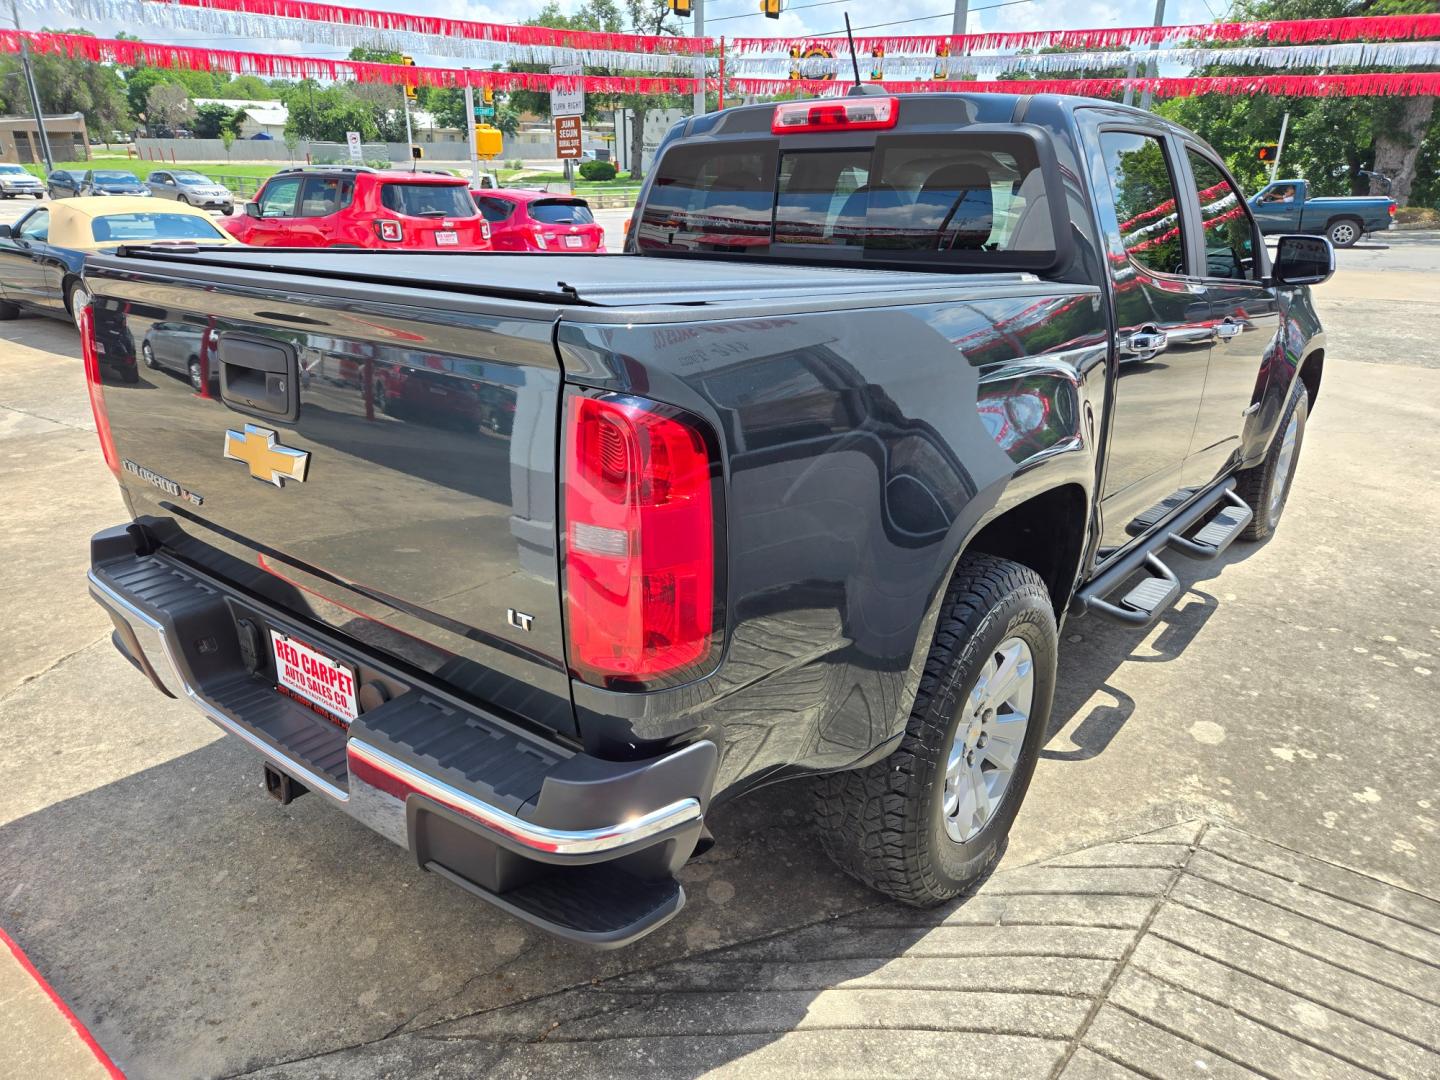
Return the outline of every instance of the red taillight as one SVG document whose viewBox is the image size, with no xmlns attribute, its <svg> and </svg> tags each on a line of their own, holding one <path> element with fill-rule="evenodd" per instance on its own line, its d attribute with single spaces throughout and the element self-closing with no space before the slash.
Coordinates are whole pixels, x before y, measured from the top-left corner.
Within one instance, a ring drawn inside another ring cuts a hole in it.
<svg viewBox="0 0 1440 1080">
<path fill-rule="evenodd" d="M 891 97 L 868 97 L 848 98 L 830 102 L 802 101 L 777 105 L 772 120 L 772 134 L 825 131 L 879 129 L 893 128 L 898 121 L 898 99 Z"/>
<path fill-rule="evenodd" d="M 381 241 L 398 242 L 403 241 L 403 229 L 401 224 L 398 220 L 388 219 L 377 219 L 374 223 L 375 230 Z"/>
<path fill-rule="evenodd" d="M 568 400 L 564 470 L 565 572 L 566 613 L 571 666 L 578 677 L 599 685 L 646 685 L 704 673 L 701 666 L 711 658 L 718 636 L 716 512 L 711 451 L 697 419 L 635 398 L 597 398 L 575 395 Z"/>
<path fill-rule="evenodd" d="M 99 350 L 94 333 L 94 318 L 92 309 L 88 305 L 81 310 L 79 324 L 83 360 L 91 406 L 104 459 L 107 466 L 118 478 L 121 470 L 108 419 L 100 373 Z"/>
<path fill-rule="evenodd" d="M 1389 213 L 1392 218 L 1396 215 L 1397 207 L 1397 203 L 1391 201 L 1388 206 Z"/>
</svg>

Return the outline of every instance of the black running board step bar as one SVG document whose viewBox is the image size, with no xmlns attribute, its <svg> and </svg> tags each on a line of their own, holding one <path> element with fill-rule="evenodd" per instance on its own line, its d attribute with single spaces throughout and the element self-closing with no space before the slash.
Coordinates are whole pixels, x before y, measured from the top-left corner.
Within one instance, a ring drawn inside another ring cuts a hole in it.
<svg viewBox="0 0 1440 1080">
<path fill-rule="evenodd" d="M 1232 542 L 1250 521 L 1250 510 L 1234 492 L 1236 481 L 1232 476 L 1208 489 L 1160 529 L 1128 551 L 1076 593 L 1072 607 L 1079 613 L 1092 611 L 1131 626 L 1146 626 L 1178 599 L 1184 588 L 1174 573 L 1159 557 L 1159 552 L 1172 545 L 1178 549 L 1199 558 L 1214 558 Z M 1118 603 L 1106 599 L 1143 569 L 1149 577 L 1132 587 Z M 1219 504 L 1230 503 L 1214 523 L 1208 523 L 1190 540 L 1183 535 L 1212 513 Z M 1242 505 L 1247 513 L 1238 513 Z M 1220 526 L 1209 532 L 1212 524 Z"/>
<path fill-rule="evenodd" d="M 1086 599 L 1088 604 L 1093 610 L 1122 622 L 1139 626 L 1147 625 L 1161 612 L 1173 605 L 1183 591 L 1183 585 L 1173 571 L 1153 553 L 1148 553 L 1142 563 L 1153 575 L 1137 583 L 1116 605 L 1098 597 Z"/>
<path fill-rule="evenodd" d="M 1231 489 L 1226 491 L 1227 506 L 1220 509 L 1214 518 L 1199 529 L 1192 537 L 1187 538 L 1172 530 L 1168 545 L 1178 552 L 1197 559 L 1214 559 L 1224 552 L 1253 520 L 1254 512 L 1240 496 Z"/>
</svg>

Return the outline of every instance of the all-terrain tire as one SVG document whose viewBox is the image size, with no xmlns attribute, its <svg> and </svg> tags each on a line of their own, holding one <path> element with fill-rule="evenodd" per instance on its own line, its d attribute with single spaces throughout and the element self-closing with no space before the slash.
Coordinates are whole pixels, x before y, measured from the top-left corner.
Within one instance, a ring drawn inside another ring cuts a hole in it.
<svg viewBox="0 0 1440 1080">
<path fill-rule="evenodd" d="M 916 699 L 901 744 L 889 757 L 866 768 L 825 775 L 815 780 L 815 809 L 819 836 L 824 850 L 843 870 L 870 887 L 915 907 L 932 906 L 957 896 L 983 878 L 997 859 L 1028 786 L 1048 724 L 1055 681 L 1058 636 L 1052 600 L 1043 580 L 1029 568 L 999 557 L 979 554 L 963 557 L 946 593 Z M 966 704 L 987 661 L 1003 641 L 1019 636 L 1030 647 L 1034 686 L 1029 722 L 1019 757 L 1004 795 L 982 828 L 965 842 L 954 841 L 945 828 L 942 809 L 947 758 Z"/>
<path fill-rule="evenodd" d="M 1286 504 L 1300 455 L 1308 416 L 1309 398 L 1305 385 L 1297 379 L 1266 455 L 1258 465 L 1237 474 L 1236 493 L 1248 503 L 1254 512 L 1253 520 L 1240 535 L 1241 540 L 1258 541 L 1267 539 L 1274 533 Z M 1293 445 L 1287 455 L 1285 448 L 1286 440 L 1290 436 L 1292 420 L 1294 424 Z"/>
</svg>

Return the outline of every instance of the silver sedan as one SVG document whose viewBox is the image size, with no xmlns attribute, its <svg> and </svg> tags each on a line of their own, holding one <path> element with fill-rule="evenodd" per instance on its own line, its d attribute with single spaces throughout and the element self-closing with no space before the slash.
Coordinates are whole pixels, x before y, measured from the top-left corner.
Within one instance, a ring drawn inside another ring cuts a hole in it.
<svg viewBox="0 0 1440 1080">
<path fill-rule="evenodd" d="M 231 191 L 200 173 L 187 170 L 157 170 L 150 173 L 147 183 L 148 188 L 154 196 L 173 199 L 202 209 L 217 209 L 228 215 L 234 211 L 235 197 Z"/>
</svg>

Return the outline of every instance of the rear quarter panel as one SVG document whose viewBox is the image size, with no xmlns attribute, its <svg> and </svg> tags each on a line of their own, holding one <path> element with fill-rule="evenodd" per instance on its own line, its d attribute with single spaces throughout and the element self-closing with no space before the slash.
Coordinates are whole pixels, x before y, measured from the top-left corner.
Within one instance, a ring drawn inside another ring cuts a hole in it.
<svg viewBox="0 0 1440 1080">
<path fill-rule="evenodd" d="M 711 677 L 675 689 L 633 696 L 574 684 L 577 720 L 586 743 L 664 744 L 707 735 L 723 746 L 719 789 L 763 777 L 795 762 L 818 770 L 848 765 L 903 729 L 930 643 L 938 600 L 964 543 L 981 525 L 1028 495 L 1065 482 L 1092 487 L 1107 345 L 1101 298 L 1093 288 L 1038 285 L 1024 294 L 963 302 L 643 325 L 560 323 L 558 342 L 568 381 L 667 401 L 706 418 L 718 432 L 724 464 L 728 559 L 726 652 Z"/>
</svg>

